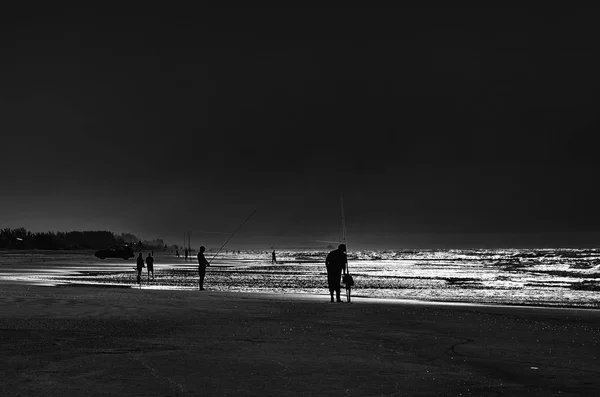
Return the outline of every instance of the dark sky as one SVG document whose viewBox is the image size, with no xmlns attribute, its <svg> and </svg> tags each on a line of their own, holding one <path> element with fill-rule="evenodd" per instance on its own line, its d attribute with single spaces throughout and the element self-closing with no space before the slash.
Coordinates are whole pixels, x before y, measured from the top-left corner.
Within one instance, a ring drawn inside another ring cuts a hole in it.
<svg viewBox="0 0 600 397">
<path fill-rule="evenodd" d="M 164 4 L 159 8 L 7 9 L 0 18 L 0 116 L 1 144 L 0 227 L 25 227 L 31 230 L 110 230 L 181 243 L 185 230 L 192 230 L 192 245 L 219 246 L 255 208 L 257 212 L 231 242 L 231 247 L 313 246 L 340 239 L 340 191 L 344 196 L 350 248 L 557 246 L 596 246 L 600 240 L 600 210 L 596 190 L 600 160 L 597 150 L 600 68 L 598 10 L 582 8 L 169 8 Z"/>
</svg>

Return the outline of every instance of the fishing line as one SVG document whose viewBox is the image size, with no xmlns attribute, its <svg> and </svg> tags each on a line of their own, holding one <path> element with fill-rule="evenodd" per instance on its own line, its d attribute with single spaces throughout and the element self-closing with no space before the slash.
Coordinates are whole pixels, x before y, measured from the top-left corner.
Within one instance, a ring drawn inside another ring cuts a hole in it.
<svg viewBox="0 0 600 397">
<path fill-rule="evenodd" d="M 254 214 L 256 212 L 256 208 L 242 223 L 231 235 L 219 249 L 217 252 L 209 262 L 209 264 L 211 263 L 230 240 L 243 226 Z"/>
</svg>

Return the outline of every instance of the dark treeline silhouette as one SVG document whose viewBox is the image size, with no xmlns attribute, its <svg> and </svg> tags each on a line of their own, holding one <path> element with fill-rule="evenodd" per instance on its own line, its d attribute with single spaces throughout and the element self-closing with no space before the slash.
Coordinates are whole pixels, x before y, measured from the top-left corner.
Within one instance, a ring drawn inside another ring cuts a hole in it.
<svg viewBox="0 0 600 397">
<path fill-rule="evenodd" d="M 116 235 L 109 231 L 80 231 L 58 232 L 31 232 L 23 228 L 12 229 L 8 228 L 0 229 L 0 249 L 29 249 L 52 250 L 96 249 L 106 248 L 106 247 L 117 244 L 135 244 L 138 246 L 142 246 L 138 238 L 130 234 Z M 155 247 L 143 244 L 144 248 L 153 248 Z"/>
</svg>

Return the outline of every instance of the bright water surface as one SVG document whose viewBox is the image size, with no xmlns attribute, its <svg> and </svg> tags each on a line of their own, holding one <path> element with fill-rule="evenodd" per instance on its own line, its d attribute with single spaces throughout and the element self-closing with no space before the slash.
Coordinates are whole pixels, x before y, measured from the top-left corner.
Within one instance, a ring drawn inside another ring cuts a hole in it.
<svg viewBox="0 0 600 397">
<path fill-rule="evenodd" d="M 558 249 L 516 250 L 435 250 L 350 252 L 349 266 L 356 283 L 352 296 L 380 298 L 412 299 L 434 301 L 515 304 L 600 308 L 600 249 Z M 0 252 L 0 283 L 21 283 L 43 285 L 100 285 L 108 287 L 129 287 L 153 289 L 197 289 L 197 264 L 166 252 L 155 254 L 155 280 L 147 282 L 145 269 L 141 287 L 135 281 L 134 260 L 100 260 L 94 257 L 92 252 L 37 252 Z M 289 293 L 328 294 L 324 261 L 327 251 L 277 251 L 278 264 L 271 264 L 271 252 L 248 251 L 220 254 L 208 269 L 205 284 L 208 290 Z M 207 253 L 206 257 L 210 260 L 213 254 Z"/>
</svg>

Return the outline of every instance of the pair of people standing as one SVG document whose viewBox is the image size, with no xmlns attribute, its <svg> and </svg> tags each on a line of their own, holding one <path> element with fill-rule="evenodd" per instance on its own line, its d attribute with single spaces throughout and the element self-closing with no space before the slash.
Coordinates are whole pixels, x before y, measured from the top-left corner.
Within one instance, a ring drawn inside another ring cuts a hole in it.
<svg viewBox="0 0 600 397">
<path fill-rule="evenodd" d="M 144 261 L 143 255 L 140 251 L 138 258 L 137 259 L 137 282 L 140 283 L 141 281 L 142 268 L 147 267 L 148 273 L 148 282 L 150 279 L 150 273 L 152 273 L 152 279 L 154 279 L 154 271 L 153 267 L 154 261 L 153 255 L 149 253 L 147 257 L 146 256 L 145 264 Z"/>
</svg>

